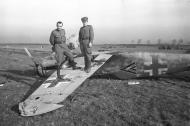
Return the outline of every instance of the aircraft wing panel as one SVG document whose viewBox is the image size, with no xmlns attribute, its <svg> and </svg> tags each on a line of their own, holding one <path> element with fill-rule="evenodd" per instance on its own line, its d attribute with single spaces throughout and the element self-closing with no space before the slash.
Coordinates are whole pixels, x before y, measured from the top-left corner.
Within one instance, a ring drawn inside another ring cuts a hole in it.
<svg viewBox="0 0 190 126">
<path fill-rule="evenodd" d="M 85 73 L 84 71 L 80 70 L 73 70 L 70 68 L 66 68 L 62 70 L 61 71 L 61 75 L 63 75 L 65 79 L 65 81 L 57 81 L 56 78 L 56 72 L 55 72 L 34 92 L 23 102 L 20 103 L 19 106 L 20 111 L 22 116 L 32 116 L 48 112 L 56 109 L 62 106 L 57 105 L 55 104 L 59 103 L 65 99 L 89 77 L 102 66 L 105 62 L 105 61 L 109 59 L 112 55 L 106 54 L 100 54 L 94 59 L 97 61 L 101 61 L 101 65 L 100 63 L 96 64 L 96 62 L 94 63 L 90 73 Z M 83 58 L 79 58 L 77 63 L 79 63 L 79 67 L 83 65 L 84 68 L 84 63 Z"/>
</svg>

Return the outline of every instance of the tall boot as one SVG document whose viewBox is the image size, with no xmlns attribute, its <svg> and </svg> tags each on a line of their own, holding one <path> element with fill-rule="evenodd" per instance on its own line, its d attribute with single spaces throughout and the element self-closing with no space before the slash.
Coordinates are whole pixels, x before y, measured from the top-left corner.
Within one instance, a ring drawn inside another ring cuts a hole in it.
<svg viewBox="0 0 190 126">
<path fill-rule="evenodd" d="M 91 70 L 91 62 L 87 61 L 87 67 L 85 71 L 87 73 L 89 73 Z"/>
<path fill-rule="evenodd" d="M 57 78 L 58 78 L 62 77 L 60 75 L 60 68 L 61 67 L 57 66 Z"/>
<path fill-rule="evenodd" d="M 91 60 L 90 56 L 86 56 L 85 59 L 85 72 L 88 73 L 91 71 Z"/>
<path fill-rule="evenodd" d="M 74 60 L 73 60 L 69 62 L 71 63 L 70 64 L 73 70 L 74 70 L 79 68 L 75 65 L 78 63 L 74 62 Z"/>
<path fill-rule="evenodd" d="M 60 72 L 61 66 L 58 66 L 57 69 L 57 79 L 60 80 L 65 80 L 61 77 Z"/>
</svg>

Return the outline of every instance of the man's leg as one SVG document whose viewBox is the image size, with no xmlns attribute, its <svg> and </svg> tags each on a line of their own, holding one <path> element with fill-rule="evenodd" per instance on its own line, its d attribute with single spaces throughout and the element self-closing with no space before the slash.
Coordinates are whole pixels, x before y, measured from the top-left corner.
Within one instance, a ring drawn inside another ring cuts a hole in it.
<svg viewBox="0 0 190 126">
<path fill-rule="evenodd" d="M 64 54 L 68 59 L 70 64 L 73 69 L 77 69 L 76 64 L 78 63 L 74 62 L 74 59 L 73 55 L 70 50 L 64 50 Z"/>
<path fill-rule="evenodd" d="M 69 48 L 68 48 L 66 44 L 61 44 L 60 46 L 62 50 L 64 55 L 67 57 L 70 62 L 70 64 L 73 69 L 77 69 L 76 64 L 78 63 L 74 62 L 74 57 L 72 53 Z"/>
<path fill-rule="evenodd" d="M 85 65 L 84 70 L 88 69 L 87 68 L 87 64 L 86 59 L 85 53 L 86 55 L 84 47 L 84 43 L 80 43 L 80 49 L 82 54 L 84 58 L 84 67 Z"/>
<path fill-rule="evenodd" d="M 91 70 L 91 63 L 92 55 L 91 57 L 92 52 L 90 47 L 89 46 L 89 41 L 87 40 L 88 41 L 83 41 L 83 45 L 84 49 L 83 47 L 84 54 L 85 66 L 86 70 L 85 70 L 88 74 Z"/>
<path fill-rule="evenodd" d="M 62 49 L 57 45 L 55 47 L 56 56 L 57 64 L 57 78 L 60 79 L 61 79 L 60 71 L 63 63 L 64 63 L 65 59 Z"/>
<path fill-rule="evenodd" d="M 62 60 L 62 62 L 58 64 L 57 69 L 57 75 L 58 79 L 62 79 L 61 74 L 60 76 L 60 72 L 64 63 L 68 60 L 67 59 L 65 56 L 63 56 L 61 62 Z"/>
<path fill-rule="evenodd" d="M 91 70 L 91 54 L 88 54 L 88 52 L 85 56 L 86 67 L 86 71 L 88 74 Z"/>
</svg>

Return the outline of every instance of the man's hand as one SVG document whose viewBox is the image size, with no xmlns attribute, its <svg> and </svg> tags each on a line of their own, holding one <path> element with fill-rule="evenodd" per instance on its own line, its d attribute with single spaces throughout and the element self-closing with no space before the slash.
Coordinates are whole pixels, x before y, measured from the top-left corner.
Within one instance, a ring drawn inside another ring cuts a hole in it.
<svg viewBox="0 0 190 126">
<path fill-rule="evenodd" d="M 55 52 L 55 46 L 52 46 L 51 50 L 52 48 L 52 52 Z"/>
<path fill-rule="evenodd" d="M 92 47 L 92 43 L 90 41 L 89 46 L 90 47 Z"/>
</svg>

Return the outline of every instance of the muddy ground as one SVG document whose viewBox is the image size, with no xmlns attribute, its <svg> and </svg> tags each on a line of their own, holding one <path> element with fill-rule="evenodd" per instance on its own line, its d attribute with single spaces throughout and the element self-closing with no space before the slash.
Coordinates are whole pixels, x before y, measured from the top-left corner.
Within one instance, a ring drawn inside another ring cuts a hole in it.
<svg viewBox="0 0 190 126">
<path fill-rule="evenodd" d="M 111 78 L 103 78 L 99 79 L 93 76 L 85 81 L 77 90 L 64 101 L 62 103 L 64 107 L 42 115 L 31 117 L 23 117 L 19 115 L 18 107 L 18 103 L 22 101 L 30 95 L 46 78 L 39 78 L 34 71 L 33 63 L 25 54 L 24 50 L 6 49 L 1 48 L 0 51 L 0 120 L 0 126 L 76 126 L 141 126 L 190 126 L 190 82 L 186 80 L 173 78 L 143 79 L 137 80 L 141 83 L 138 85 L 128 85 L 128 80 L 119 80 Z M 36 57 L 43 57 L 49 54 L 48 52 L 32 51 L 32 55 Z M 180 73 L 184 75 L 188 73 Z"/>
</svg>

